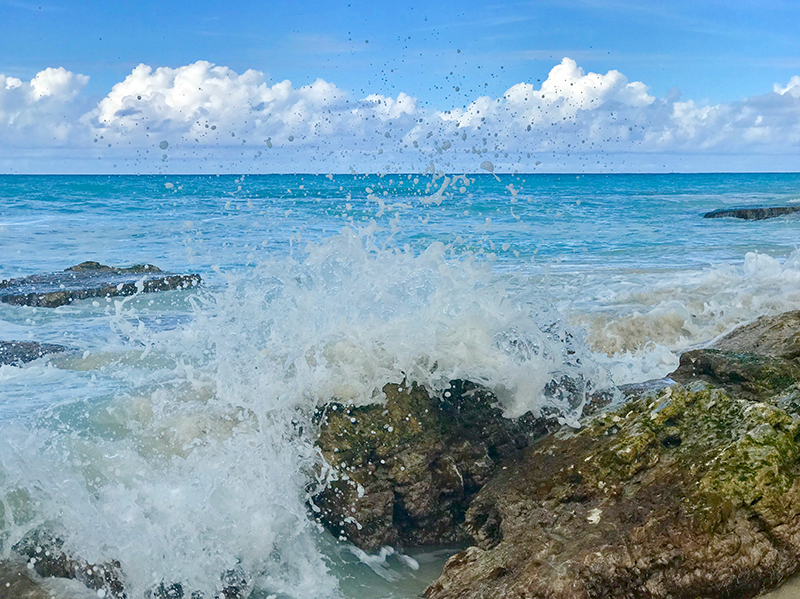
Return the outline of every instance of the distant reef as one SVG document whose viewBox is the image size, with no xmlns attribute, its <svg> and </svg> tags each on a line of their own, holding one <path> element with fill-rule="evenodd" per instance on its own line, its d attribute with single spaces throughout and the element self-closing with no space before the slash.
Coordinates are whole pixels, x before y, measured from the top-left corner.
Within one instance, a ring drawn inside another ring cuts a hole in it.
<svg viewBox="0 0 800 599">
<path fill-rule="evenodd" d="M 800 211 L 800 206 L 784 206 L 780 207 L 755 207 L 731 209 L 721 209 L 712 211 L 704 214 L 704 218 L 725 218 L 727 217 L 748 220 L 762 220 L 792 214 Z"/>
</svg>

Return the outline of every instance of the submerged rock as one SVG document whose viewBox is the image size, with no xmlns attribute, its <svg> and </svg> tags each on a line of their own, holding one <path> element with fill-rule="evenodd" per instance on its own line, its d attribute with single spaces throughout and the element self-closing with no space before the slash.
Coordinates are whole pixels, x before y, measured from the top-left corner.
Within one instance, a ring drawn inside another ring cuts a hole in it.
<svg viewBox="0 0 800 599">
<path fill-rule="evenodd" d="M 800 206 L 785 206 L 781 207 L 756 207 L 733 209 L 721 209 L 712 211 L 704 214 L 704 218 L 720 218 L 729 217 L 747 220 L 761 220 L 795 213 L 800 211 Z"/>
<path fill-rule="evenodd" d="M 139 292 L 150 292 L 189 288 L 199 285 L 202 281 L 199 275 L 166 273 L 152 265 L 138 265 L 122 268 L 112 267 L 93 262 L 84 262 L 61 272 L 30 276 L 22 278 L 0 281 L 0 301 L 8 304 L 45 307 L 56 307 L 86 298 L 124 296 L 133 295 Z"/>
<path fill-rule="evenodd" d="M 333 481 L 314 501 L 321 520 L 335 535 L 346 538 L 362 549 L 375 550 L 385 545 L 418 546 L 464 541 L 463 517 L 472 497 L 493 475 L 499 463 L 525 447 L 536 424 L 532 421 L 514 421 L 504 418 L 494 396 L 485 389 L 466 381 L 454 381 L 441 398 L 433 397 L 421 386 L 385 385 L 386 404 L 351 408 L 340 404 L 329 404 L 320 415 L 320 435 L 317 443 L 331 468 Z"/>
<path fill-rule="evenodd" d="M 424 594 L 429 599 L 500 597 L 571 599 L 636 597 L 643 598 L 751 597 L 779 583 L 797 569 L 800 552 L 800 418 L 771 404 L 735 398 L 720 389 L 691 390 L 676 385 L 660 392 L 655 400 L 635 399 L 617 411 L 594 417 L 580 432 L 552 435 L 514 460 L 478 493 L 467 512 L 465 526 L 476 545 L 448 560 L 442 575 Z"/>
<path fill-rule="evenodd" d="M 0 341 L 0 365 L 12 365 L 19 366 L 25 363 L 30 362 L 50 354 L 67 351 L 67 347 L 51 344 L 44 344 L 28 341 Z"/>
</svg>

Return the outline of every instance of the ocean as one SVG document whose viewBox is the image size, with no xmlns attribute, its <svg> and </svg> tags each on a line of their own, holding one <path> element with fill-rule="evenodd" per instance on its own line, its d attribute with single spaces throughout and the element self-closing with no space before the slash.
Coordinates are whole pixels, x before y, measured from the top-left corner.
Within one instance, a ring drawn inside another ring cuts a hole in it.
<svg viewBox="0 0 800 599">
<path fill-rule="evenodd" d="M 118 266 L 147 263 L 172 272 L 201 274 L 204 285 L 187 290 L 80 301 L 54 309 L 0 304 L 0 339 L 60 344 L 72 350 L 22 366 L 0 366 L 0 559 L 9 559 L 12 546 L 38 527 L 56 531 L 68 550 L 94 563 L 119 560 L 131 599 L 162 583 L 176 582 L 211 596 L 219 589 L 221 572 L 236 571 L 263 598 L 409 598 L 418 596 L 456 547 L 403 552 L 392 547 L 370 556 L 328 535 L 307 508 L 321 458 L 313 443 L 314 409 L 332 399 L 360 404 L 380 402 L 383 384 L 411 379 L 437 392 L 455 378 L 469 379 L 492 388 L 509 417 L 554 408 L 565 423 L 577 426 L 581 409 L 540 393 L 549 380 L 564 374 L 581 376 L 597 389 L 662 377 L 676 368 L 681 351 L 702 346 L 755 317 L 800 308 L 800 216 L 757 221 L 702 218 L 703 213 L 723 207 L 800 204 L 800 174 L 515 175 L 426 173 L 370 175 L 156 176 L 0 176 L 0 280 L 60 270 L 87 260 Z M 45 583 L 55 598 L 98 596 L 67 581 Z"/>
</svg>

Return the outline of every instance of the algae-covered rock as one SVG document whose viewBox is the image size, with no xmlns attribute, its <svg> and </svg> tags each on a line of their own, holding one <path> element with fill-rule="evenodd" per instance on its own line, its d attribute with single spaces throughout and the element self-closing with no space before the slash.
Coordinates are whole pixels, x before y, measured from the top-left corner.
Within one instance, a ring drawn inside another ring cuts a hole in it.
<svg viewBox="0 0 800 599">
<path fill-rule="evenodd" d="M 752 401 L 712 388 L 690 390 L 678 385 L 660 391 L 656 398 L 636 398 L 617 411 L 595 416 L 579 432 L 562 431 L 525 450 L 518 459 L 512 460 L 474 498 L 466 514 L 465 527 L 476 545 L 450 559 L 441 577 L 425 591 L 427 599 L 506 597 L 562 599 L 619 598 L 685 599 L 734 597 L 745 599 L 779 583 L 798 568 L 800 551 L 800 418 L 770 403 Z"/>
<path fill-rule="evenodd" d="M 332 470 L 333 482 L 314 501 L 320 518 L 336 535 L 345 537 L 363 549 L 373 550 L 385 545 L 415 546 L 448 543 L 465 540 L 461 524 L 469 501 L 494 472 L 500 461 L 513 455 L 528 444 L 528 431 L 545 424 L 525 420 L 516 422 L 503 418 L 494 396 L 484 389 L 465 381 L 454 381 L 441 398 L 433 397 L 421 386 L 388 384 L 383 390 L 387 398 L 385 404 L 361 407 L 349 407 L 338 404 L 327 405 L 320 419 L 320 435 L 317 443 Z"/>
<path fill-rule="evenodd" d="M 724 388 L 734 394 L 752 399 L 764 400 L 790 388 L 796 381 L 800 380 L 800 364 L 792 360 L 749 352 L 739 353 L 714 349 L 688 351 L 681 356 L 679 368 L 669 376 L 674 380 L 685 384 L 695 380 L 703 380 Z"/>
</svg>

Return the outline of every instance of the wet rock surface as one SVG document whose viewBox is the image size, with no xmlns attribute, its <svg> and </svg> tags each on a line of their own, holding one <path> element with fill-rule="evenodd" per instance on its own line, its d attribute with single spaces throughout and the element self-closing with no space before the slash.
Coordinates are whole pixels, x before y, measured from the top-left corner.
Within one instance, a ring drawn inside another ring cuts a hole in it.
<svg viewBox="0 0 800 599">
<path fill-rule="evenodd" d="M 51 594 L 37 584 L 30 576 L 30 572 L 24 563 L 10 562 L 0 562 L 0 599 L 51 599 Z"/>
<path fill-rule="evenodd" d="M 317 444 L 332 470 L 333 483 L 314 500 L 320 519 L 335 535 L 349 540 L 362 549 L 374 550 L 386 545 L 415 547 L 464 541 L 463 517 L 471 498 L 489 480 L 502 460 L 511 456 L 527 445 L 537 423 L 504 419 L 495 397 L 485 389 L 464 381 L 454 381 L 442 397 L 432 397 L 420 386 L 386 385 L 383 390 L 387 398 L 386 404 L 352 408 L 339 404 L 328 405 L 320 416 L 320 434 Z"/>
<path fill-rule="evenodd" d="M 37 529 L 13 547 L 14 554 L 26 561 L 0 562 L 0 581 L 7 580 L 15 583 L 18 588 L 28 593 L 19 596 L 34 599 L 51 598 L 27 573 L 32 572 L 43 578 L 59 578 L 75 580 L 87 588 L 97 592 L 97 596 L 112 599 L 127 599 L 124 575 L 120 562 L 115 561 L 99 564 L 92 564 L 65 551 L 63 541 L 57 536 L 44 529 Z M 181 583 L 159 583 L 145 593 L 146 599 L 244 599 L 251 590 L 250 582 L 242 571 L 231 570 L 222 574 L 220 578 L 220 590 L 213 598 L 198 591 L 187 590 Z M 0 599 L 5 596 L 0 586 Z M 15 598 L 19 595 L 8 595 L 9 599 Z"/>
<path fill-rule="evenodd" d="M 44 344 L 28 341 L 0 341 L 0 365 L 11 365 L 18 366 L 35 360 L 50 354 L 63 352 L 69 350 L 66 347 L 52 344 Z"/>
<path fill-rule="evenodd" d="M 60 272 L 44 274 L 0 281 L 0 301 L 9 304 L 52 308 L 68 304 L 74 301 L 90 298 L 124 296 L 133 295 L 139 292 L 151 292 L 190 288 L 199 285 L 202 281 L 200 275 L 166 273 L 152 265 L 138 265 L 122 268 L 112 267 L 93 262 L 84 262 Z"/>
<path fill-rule="evenodd" d="M 712 211 L 704 214 L 704 218 L 723 218 L 728 217 L 746 220 L 763 220 L 800 212 L 800 206 L 783 206 L 781 207 L 756 207 L 732 209 L 721 209 Z"/>
<path fill-rule="evenodd" d="M 685 384 L 631 391 L 629 402 L 617 410 L 589 417 L 577 433 L 563 429 L 513 458 L 476 495 L 466 513 L 464 526 L 474 546 L 448 560 L 441 577 L 424 594 L 429 599 L 502 597 L 559 599 L 624 598 L 678 599 L 752 597 L 781 583 L 800 566 L 800 375 L 796 356 L 798 312 L 761 319 L 718 341 L 716 349 L 685 353 L 673 378 Z"/>
<path fill-rule="evenodd" d="M 37 530 L 14 546 L 13 549 L 16 554 L 25 558 L 29 567 L 42 577 L 51 577 L 77 580 L 88 588 L 99 592 L 98 595 L 112 599 L 122 599 L 126 598 L 120 564 L 116 562 L 101 564 L 91 564 L 80 558 L 71 556 L 63 550 L 63 542 L 56 536 L 41 530 Z"/>
</svg>

